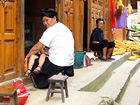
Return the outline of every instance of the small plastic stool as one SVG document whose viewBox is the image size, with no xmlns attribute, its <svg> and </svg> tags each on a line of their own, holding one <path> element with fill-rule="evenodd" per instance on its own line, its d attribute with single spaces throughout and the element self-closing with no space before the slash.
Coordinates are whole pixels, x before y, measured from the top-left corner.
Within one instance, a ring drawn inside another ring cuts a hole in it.
<svg viewBox="0 0 140 105">
<path fill-rule="evenodd" d="M 0 105 L 19 105 L 17 94 L 17 91 L 15 91 L 19 88 L 16 86 L 15 87 L 9 86 L 0 86 Z M 10 103 L 3 103 L 3 96 L 9 96 L 10 100 Z"/>
<path fill-rule="evenodd" d="M 64 93 L 63 89 L 65 89 L 66 96 L 68 99 L 68 91 L 67 82 L 68 76 L 58 75 L 54 75 L 48 79 L 49 85 L 48 92 L 46 97 L 46 101 L 50 100 L 49 99 L 50 92 L 51 94 L 51 98 L 53 95 L 53 93 L 61 93 L 62 100 L 63 104 L 65 102 Z M 60 87 L 56 87 L 56 83 L 59 83 L 60 85 Z M 57 88 L 58 90 L 58 88 L 62 90 L 60 91 L 54 89 Z"/>
</svg>

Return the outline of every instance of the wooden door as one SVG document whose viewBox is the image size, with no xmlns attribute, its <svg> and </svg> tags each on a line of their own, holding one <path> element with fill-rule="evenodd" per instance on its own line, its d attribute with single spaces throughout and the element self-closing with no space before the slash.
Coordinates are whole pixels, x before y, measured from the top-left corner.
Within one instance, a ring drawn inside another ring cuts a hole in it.
<svg viewBox="0 0 140 105">
<path fill-rule="evenodd" d="M 7 3 L 6 7 L 4 9 L 0 4 L 0 56 L 1 54 L 0 63 L 0 82 L 1 82 L 12 79 L 18 76 L 17 63 L 17 55 L 18 57 L 17 52 L 17 0 L 9 0 Z"/>
<path fill-rule="evenodd" d="M 64 23 L 73 33 L 73 0 L 57 0 L 55 1 L 56 3 L 56 7 L 55 7 L 58 14 L 58 16 L 60 20 L 60 22 Z"/>
<path fill-rule="evenodd" d="M 89 47 L 90 37 L 93 30 L 96 26 L 96 19 L 101 18 L 103 18 L 105 22 L 104 28 L 103 30 L 104 34 L 104 38 L 106 39 L 110 39 L 110 29 L 111 31 L 110 26 L 110 17 L 109 19 L 110 15 L 109 17 L 110 11 L 110 4 L 109 0 L 88 0 L 88 44 L 87 42 L 88 46 L 88 51 L 90 51 Z"/>
<path fill-rule="evenodd" d="M 75 51 L 82 51 L 83 49 L 83 28 L 84 12 L 84 0 L 57 0 L 55 1 L 56 3 L 56 9 L 58 13 L 58 16 L 61 22 L 65 24 L 71 31 L 73 34 L 74 39 L 75 43 Z"/>
<path fill-rule="evenodd" d="M 103 0 L 88 0 L 88 39 L 87 43 L 88 41 L 87 45 L 89 46 L 90 38 L 92 32 L 95 27 L 96 29 L 96 19 L 99 18 L 103 18 Z M 90 50 L 88 46 L 88 52 Z"/>
</svg>

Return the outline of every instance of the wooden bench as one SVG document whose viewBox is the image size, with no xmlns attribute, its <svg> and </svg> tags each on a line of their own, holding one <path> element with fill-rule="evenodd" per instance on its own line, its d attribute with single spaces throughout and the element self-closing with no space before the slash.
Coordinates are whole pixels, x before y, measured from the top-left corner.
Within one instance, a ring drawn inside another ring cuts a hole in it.
<svg viewBox="0 0 140 105">
<path fill-rule="evenodd" d="M 0 86 L 0 105 L 19 105 L 17 94 L 17 91 L 15 91 L 19 88 L 16 86 L 15 87 L 9 86 Z M 3 101 L 4 97 L 2 96 L 9 96 L 10 102 L 11 103 L 3 103 Z"/>
<path fill-rule="evenodd" d="M 54 75 L 48 79 L 49 85 L 48 92 L 46 97 L 46 101 L 50 100 L 49 99 L 50 92 L 51 94 L 51 98 L 53 95 L 53 93 L 61 93 L 62 100 L 63 104 L 65 102 L 64 93 L 63 89 L 65 89 L 66 97 L 68 97 L 68 91 L 67 82 L 68 76 L 60 75 Z M 59 83 L 61 85 L 58 87 L 56 87 L 56 83 Z M 62 89 L 60 91 L 58 90 L 54 90 L 57 89 Z"/>
</svg>

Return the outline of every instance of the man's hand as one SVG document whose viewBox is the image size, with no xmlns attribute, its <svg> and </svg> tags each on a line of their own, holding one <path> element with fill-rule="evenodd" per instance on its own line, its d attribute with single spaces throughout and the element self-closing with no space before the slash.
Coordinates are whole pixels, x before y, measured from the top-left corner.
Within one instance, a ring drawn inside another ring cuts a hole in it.
<svg viewBox="0 0 140 105">
<path fill-rule="evenodd" d="M 24 60 L 24 62 L 25 64 L 28 60 L 27 56 Z"/>
<path fill-rule="evenodd" d="M 100 43 L 98 42 L 100 41 L 94 41 L 91 43 L 96 44 Z"/>
<path fill-rule="evenodd" d="M 24 61 L 24 71 L 27 72 L 28 68 L 27 62 L 28 64 L 28 58 L 26 57 Z"/>
</svg>

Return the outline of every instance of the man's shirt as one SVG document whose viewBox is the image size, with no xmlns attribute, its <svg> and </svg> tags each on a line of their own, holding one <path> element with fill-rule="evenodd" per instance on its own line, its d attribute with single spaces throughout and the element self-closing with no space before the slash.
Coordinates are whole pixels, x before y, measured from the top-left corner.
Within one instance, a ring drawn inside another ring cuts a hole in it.
<svg viewBox="0 0 140 105">
<path fill-rule="evenodd" d="M 93 41 L 97 41 L 101 42 L 103 39 L 103 30 L 101 28 L 101 30 L 97 28 L 95 28 L 92 33 L 91 35 L 90 42 L 90 46 L 91 46 Z"/>
</svg>

